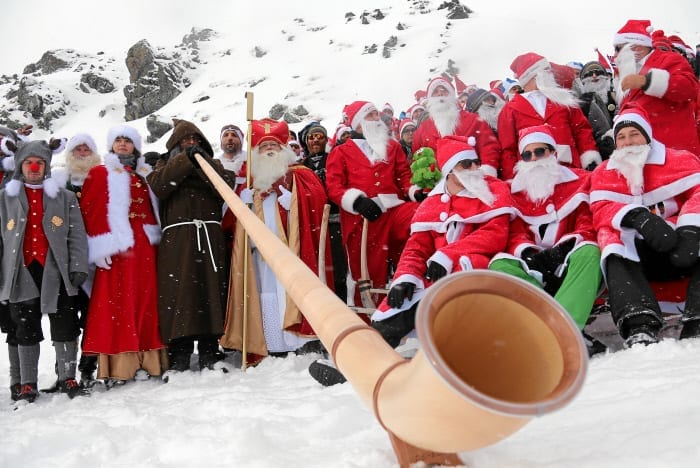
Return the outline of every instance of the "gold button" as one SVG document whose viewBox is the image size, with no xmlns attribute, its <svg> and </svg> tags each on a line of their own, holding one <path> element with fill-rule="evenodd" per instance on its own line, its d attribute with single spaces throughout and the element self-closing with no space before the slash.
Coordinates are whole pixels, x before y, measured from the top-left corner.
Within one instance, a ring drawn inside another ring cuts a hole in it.
<svg viewBox="0 0 700 468">
<path fill-rule="evenodd" d="M 377 172 L 374 173 L 375 177 L 379 177 L 379 173 Z"/>
<path fill-rule="evenodd" d="M 377 181 L 375 184 L 376 187 L 377 185 L 377 187 L 381 185 L 381 182 Z"/>
</svg>

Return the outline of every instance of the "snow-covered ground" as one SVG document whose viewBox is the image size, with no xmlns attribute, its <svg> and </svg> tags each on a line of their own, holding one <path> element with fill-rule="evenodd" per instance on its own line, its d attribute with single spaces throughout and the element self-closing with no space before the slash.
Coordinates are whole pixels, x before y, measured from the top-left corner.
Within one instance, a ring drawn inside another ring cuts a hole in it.
<svg viewBox="0 0 700 468">
<path fill-rule="evenodd" d="M 244 93 L 253 79 L 267 78 L 254 88 L 257 118 L 263 118 L 273 104 L 303 105 L 332 131 L 345 104 L 359 98 L 392 103 L 397 111 L 412 105 L 412 95 L 453 59 L 463 81 L 485 87 L 490 80 L 510 76 L 509 63 L 521 52 L 536 51 L 559 63 L 595 60 L 594 46 L 611 53 L 612 34 L 629 18 L 650 18 L 656 27 L 681 36 L 692 46 L 700 41 L 699 6 L 689 0 L 663 4 L 657 0 L 617 1 L 592 0 L 577 4 L 539 0 L 515 4 L 484 0 L 462 1 L 476 11 L 472 19 L 447 22 L 437 0 L 331 2 L 316 0 L 297 2 L 207 1 L 203 2 L 126 0 L 110 4 L 73 0 L 58 3 L 38 0 L 10 1 L 3 5 L 3 35 L 5 42 L 0 74 L 19 73 L 49 48 L 71 48 L 91 54 L 101 51 L 118 59 L 104 74 L 123 86 L 128 75 L 123 61 L 127 48 L 145 37 L 155 46 L 174 46 L 192 26 L 213 28 L 221 35 L 201 48 L 206 64 L 191 73 L 192 85 L 157 114 L 193 120 L 210 138 L 216 149 L 221 125 L 233 122 L 245 126 Z M 388 437 L 348 384 L 322 389 L 305 370 L 316 355 L 270 358 L 245 373 L 192 372 L 168 382 L 135 382 L 106 392 L 99 386 L 91 397 L 70 400 L 64 395 L 42 395 L 35 403 L 15 410 L 9 401 L 6 346 L 0 346 L 0 467 L 148 466 L 325 467 L 390 467 L 397 464 Z M 694 467 L 700 465 L 700 446 L 697 434 L 700 422 L 700 339 L 679 342 L 669 338 L 658 344 L 594 357 L 580 395 L 567 408 L 533 421 L 497 445 L 461 455 L 466 465 L 476 467 Z M 120 88 L 109 96 L 77 93 L 69 75 L 59 73 L 40 78 L 65 87 L 76 112 L 56 121 L 54 134 L 69 137 L 84 130 L 94 135 L 102 151 L 107 128 L 121 122 L 125 100 Z M 44 341 L 40 365 L 40 388 L 53 382 L 53 348 Z M 381 8 L 387 18 L 362 26 L 357 19 L 346 23 L 345 13 Z M 382 43 L 395 34 L 400 42 L 388 60 L 378 54 L 362 54 L 365 46 Z M 256 44 L 269 52 L 259 60 L 250 53 Z M 145 150 L 163 150 L 165 139 L 145 146 Z M 130 123 L 146 134 L 145 118 Z M 107 107 L 113 109 L 100 119 L 97 112 Z M 430 13 L 419 13 L 420 4 L 429 7 Z M 206 93 L 211 99 L 193 102 Z M 399 21 L 409 28 L 397 31 Z"/>
</svg>

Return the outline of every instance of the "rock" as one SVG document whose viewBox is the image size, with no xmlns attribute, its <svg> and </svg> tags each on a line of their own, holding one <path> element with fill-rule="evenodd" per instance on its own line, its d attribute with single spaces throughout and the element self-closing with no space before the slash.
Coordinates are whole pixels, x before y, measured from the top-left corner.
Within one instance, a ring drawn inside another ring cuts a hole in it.
<svg viewBox="0 0 700 468">
<path fill-rule="evenodd" d="M 442 3 L 436 10 L 446 9 L 448 10 L 447 19 L 464 19 L 469 18 L 469 15 L 474 12 L 469 8 L 463 5 L 457 0 L 449 0 Z"/>
<path fill-rule="evenodd" d="M 161 120 L 162 119 L 159 115 L 152 114 L 147 117 L 146 122 L 146 126 L 149 133 L 147 137 L 147 143 L 151 143 L 155 142 L 174 127 L 169 121 Z"/>
<path fill-rule="evenodd" d="M 264 49 L 258 46 L 255 46 L 252 52 L 253 54 L 256 58 L 260 58 L 267 54 L 267 51 Z"/>
<path fill-rule="evenodd" d="M 22 74 L 31 74 L 37 72 L 41 72 L 41 74 L 49 74 L 62 69 L 68 68 L 71 64 L 58 56 L 60 51 L 56 50 L 45 52 L 37 63 L 27 65 Z"/>
<path fill-rule="evenodd" d="M 282 118 L 287 111 L 288 110 L 288 106 L 283 104 L 277 104 L 273 105 L 268 114 L 271 119 L 278 120 Z"/>
<path fill-rule="evenodd" d="M 111 93 L 116 89 L 113 83 L 107 79 L 91 72 L 87 72 L 81 76 L 81 89 L 83 89 L 83 84 L 84 84 L 101 94 Z"/>
<path fill-rule="evenodd" d="M 182 40 L 182 44 L 187 45 L 195 49 L 199 49 L 198 43 L 204 41 L 209 41 L 216 36 L 216 32 L 214 30 L 207 28 L 202 29 L 193 27 L 189 34 L 185 35 Z"/>
</svg>

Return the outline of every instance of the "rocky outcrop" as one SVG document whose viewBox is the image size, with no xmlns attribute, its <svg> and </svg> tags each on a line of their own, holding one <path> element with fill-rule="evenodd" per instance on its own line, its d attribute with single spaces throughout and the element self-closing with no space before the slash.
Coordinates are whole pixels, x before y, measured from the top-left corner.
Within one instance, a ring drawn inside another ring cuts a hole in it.
<svg viewBox="0 0 700 468">
<path fill-rule="evenodd" d="M 269 117 L 275 120 L 283 119 L 288 123 L 298 123 L 303 121 L 305 117 L 309 115 L 308 110 L 303 105 L 299 105 L 291 109 L 285 104 L 277 103 L 269 110 Z"/>
<path fill-rule="evenodd" d="M 149 134 L 147 137 L 147 142 L 151 143 L 155 142 L 168 132 L 173 127 L 172 123 L 164 120 L 161 116 L 155 115 L 149 115 L 146 120 L 146 124 Z"/>
<path fill-rule="evenodd" d="M 83 92 L 90 93 L 89 89 L 93 89 L 99 93 L 104 94 L 112 92 L 116 89 L 113 83 L 107 79 L 91 72 L 87 72 L 81 76 L 80 88 Z"/>
<path fill-rule="evenodd" d="M 61 51 L 53 50 L 44 53 L 40 59 L 40 60 L 35 63 L 27 65 L 22 74 L 32 74 L 38 72 L 45 75 L 48 74 L 53 73 L 59 70 L 69 68 L 71 63 L 61 56 Z M 65 52 L 73 53 L 73 50 L 68 50 Z"/>
</svg>

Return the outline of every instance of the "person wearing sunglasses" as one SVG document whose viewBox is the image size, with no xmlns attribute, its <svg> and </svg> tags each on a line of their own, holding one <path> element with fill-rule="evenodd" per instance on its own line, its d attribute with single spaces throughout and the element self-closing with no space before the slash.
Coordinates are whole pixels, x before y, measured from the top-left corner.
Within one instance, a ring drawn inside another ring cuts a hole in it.
<svg viewBox="0 0 700 468">
<path fill-rule="evenodd" d="M 639 106 L 632 105 L 622 109 L 615 121 L 614 130 L 616 148 L 611 157 L 592 174 L 590 196 L 594 225 L 603 254 L 602 265 L 605 275 L 612 318 L 627 346 L 656 343 L 664 321 L 660 300 L 664 299 L 673 303 L 668 311 L 682 311 L 680 339 L 700 336 L 700 263 L 697 258 L 700 247 L 700 160 L 694 154 L 681 150 L 672 149 L 656 140 L 648 113 Z M 657 296 L 683 278 L 689 279 L 684 299 L 682 292 L 674 298 Z M 653 289 L 649 281 L 659 282 L 661 288 Z"/>
<path fill-rule="evenodd" d="M 649 20 L 629 20 L 614 36 L 615 60 L 619 73 L 619 86 L 622 94 L 619 109 L 633 103 L 644 108 L 652 118 L 651 122 L 656 140 L 670 147 L 689 151 L 695 154 L 700 154 L 700 142 L 695 117 L 695 111 L 699 90 L 698 80 L 692 68 L 686 59 L 678 53 L 654 49 L 651 33 L 653 29 Z"/>
<path fill-rule="evenodd" d="M 404 336 L 413 331 L 418 303 L 432 285 L 441 278 L 454 272 L 486 268 L 492 256 L 505 249 L 507 244 L 510 217 L 514 214 L 508 186 L 505 182 L 484 173 L 481 160 L 474 147 L 475 139 L 457 136 L 448 136 L 437 141 L 437 164 L 442 174 L 441 178 L 425 200 L 419 206 L 411 222 L 411 234 L 402 252 L 388 293 L 372 316 L 372 325 L 392 347 L 397 347 Z M 328 386 L 344 382 L 345 378 L 329 360 L 314 361 L 309 368 L 310 374 L 323 385 Z"/>
<path fill-rule="evenodd" d="M 512 222 L 507 250 L 495 257 L 488 268 L 516 276 L 544 290 L 554 297 L 570 315 L 580 329 L 585 326 L 598 292 L 601 280 L 600 261 L 600 251 L 597 245 L 588 198 L 590 172 L 561 165 L 557 160 L 553 133 L 550 126 L 543 125 L 522 129 L 519 135 L 520 160 L 515 167 L 515 176 L 511 185 L 511 193 L 516 216 Z"/>
<path fill-rule="evenodd" d="M 579 97 L 581 109 L 592 128 L 597 147 L 603 160 L 607 159 L 614 149 L 614 141 L 611 135 L 612 121 L 617 109 L 612 88 L 612 80 L 602 64 L 596 61 L 592 61 L 585 64 L 582 68 L 578 78 L 574 81 L 573 89 Z"/>
<path fill-rule="evenodd" d="M 514 96 L 502 110 L 498 122 L 498 137 L 502 146 L 502 178 L 509 181 L 515 176 L 514 167 L 520 160 L 518 148 L 518 133 L 527 127 L 549 124 L 556 142 L 557 156 L 560 163 L 570 167 L 591 170 L 600 163 L 602 159 L 597 147 L 590 124 L 578 105 L 578 100 L 571 90 L 561 87 L 557 82 L 549 62 L 545 57 L 533 52 L 517 56 L 509 66 L 523 87 L 524 92 Z"/>
</svg>

